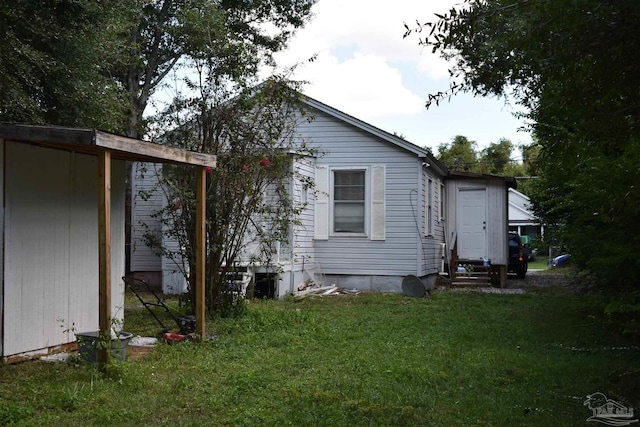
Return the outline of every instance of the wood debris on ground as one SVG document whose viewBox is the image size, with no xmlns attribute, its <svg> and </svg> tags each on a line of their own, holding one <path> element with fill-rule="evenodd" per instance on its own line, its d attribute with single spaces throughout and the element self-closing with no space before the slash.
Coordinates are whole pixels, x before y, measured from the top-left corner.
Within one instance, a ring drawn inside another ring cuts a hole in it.
<svg viewBox="0 0 640 427">
<path fill-rule="evenodd" d="M 300 300 L 312 295 L 317 296 L 342 295 L 357 295 L 361 292 L 355 289 L 349 290 L 340 288 L 335 285 L 325 286 L 319 286 L 310 279 L 308 279 L 298 286 L 298 291 L 292 293 L 296 300 Z"/>
</svg>

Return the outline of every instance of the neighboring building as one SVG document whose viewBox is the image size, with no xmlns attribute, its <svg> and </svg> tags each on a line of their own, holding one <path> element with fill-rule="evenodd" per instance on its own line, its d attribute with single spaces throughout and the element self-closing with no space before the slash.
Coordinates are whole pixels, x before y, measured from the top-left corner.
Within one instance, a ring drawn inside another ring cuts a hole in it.
<svg viewBox="0 0 640 427">
<path fill-rule="evenodd" d="M 509 231 L 513 231 L 523 236 L 527 236 L 532 239 L 538 239 L 544 235 L 544 226 L 539 223 L 531 210 L 531 205 L 529 197 L 513 188 L 509 188 L 508 198 L 509 200 Z"/>
<path fill-rule="evenodd" d="M 453 265 L 469 263 L 479 259 L 487 259 L 492 266 L 506 266 L 508 262 L 508 230 L 507 226 L 508 214 L 508 202 L 507 191 L 516 184 L 513 178 L 500 177 L 473 173 L 451 172 L 446 183 L 448 206 L 446 219 L 447 225 L 447 247 L 451 248 L 451 257 Z M 506 273 L 500 270 L 501 277 Z"/>
<path fill-rule="evenodd" d="M 456 245 L 456 236 L 465 241 L 467 234 L 458 232 L 458 222 L 468 217 L 456 217 L 459 194 L 471 194 L 462 190 L 466 182 L 472 183 L 471 188 L 485 190 L 475 195 L 483 198 L 485 217 L 492 220 L 491 225 L 475 231 L 478 242 L 482 233 L 483 246 L 468 255 L 478 261 L 486 257 L 505 266 L 507 259 L 507 187 L 512 180 L 486 176 L 453 175 L 426 150 L 313 99 L 303 98 L 314 120 L 300 120 L 297 127 L 299 138 L 309 147 L 317 148 L 322 154 L 317 157 L 309 157 L 293 164 L 294 168 L 315 181 L 316 190 L 303 191 L 301 183 L 293 181 L 290 185 L 294 198 L 309 202 L 300 224 L 291 234 L 290 243 L 281 247 L 276 260 L 282 272 L 264 295 L 281 296 L 296 290 L 299 285 L 309 278 L 342 287 L 368 290 L 400 292 L 403 278 L 410 274 L 421 278 L 427 287 L 433 286 L 437 276 L 462 253 L 451 252 Z M 144 206 L 145 212 L 134 213 L 133 231 L 132 269 L 136 275 L 162 281 L 164 292 L 175 289 L 172 269 L 164 270 L 162 260 L 144 247 L 140 225 L 136 218 L 147 218 L 153 211 L 153 206 Z M 270 269 L 244 264 L 252 275 L 266 275 Z M 135 211 L 141 202 L 134 192 L 132 205 Z M 156 181 L 146 181 L 135 185 L 150 188 Z M 264 276 L 254 277 L 256 286 Z M 154 205 L 159 209 L 163 204 L 161 200 Z M 145 180 L 153 180 L 148 173 Z"/>
<path fill-rule="evenodd" d="M 0 248 L 0 355 L 4 361 L 14 361 L 47 353 L 75 342 L 74 332 L 98 331 L 100 315 L 109 320 L 122 320 L 124 308 L 124 285 L 121 279 L 125 271 L 125 160 L 152 161 L 168 161 L 190 164 L 187 160 L 178 160 L 173 154 L 187 152 L 93 130 L 38 126 L 0 124 Z M 99 173 L 101 165 L 112 165 L 105 173 Z M 194 153 L 196 157 L 212 157 Z"/>
</svg>

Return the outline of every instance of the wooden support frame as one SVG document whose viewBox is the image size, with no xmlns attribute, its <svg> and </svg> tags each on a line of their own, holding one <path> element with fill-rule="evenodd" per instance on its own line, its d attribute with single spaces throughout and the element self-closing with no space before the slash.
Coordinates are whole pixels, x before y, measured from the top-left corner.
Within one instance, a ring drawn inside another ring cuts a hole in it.
<svg viewBox="0 0 640 427">
<path fill-rule="evenodd" d="M 207 154 L 193 152 L 175 147 L 170 147 L 90 129 L 79 129 L 62 127 L 13 124 L 0 124 L 0 141 L 5 140 L 95 156 L 98 160 L 97 169 L 98 247 L 98 284 L 99 336 L 101 345 L 98 354 L 98 368 L 105 372 L 110 362 L 111 354 L 109 347 L 111 343 L 112 301 L 112 266 L 111 217 L 112 213 L 111 200 L 111 161 L 133 161 L 181 164 L 195 167 L 198 175 L 197 193 L 196 268 L 196 314 L 197 322 L 196 329 L 201 338 L 205 338 L 205 273 L 206 213 L 206 169 L 216 167 L 216 156 Z M 23 357 L 17 354 L 16 358 Z"/>
<path fill-rule="evenodd" d="M 196 254 L 196 281 L 195 285 L 196 325 L 196 332 L 199 337 L 204 340 L 206 336 L 205 321 L 205 285 L 206 235 L 206 167 L 196 167 L 197 178 L 196 199 L 196 240 L 195 244 Z"/>
<path fill-rule="evenodd" d="M 105 372 L 110 361 L 111 325 L 111 152 L 105 149 L 101 149 L 98 154 L 98 203 L 99 219 L 98 223 L 99 245 L 99 327 L 98 370 Z"/>
</svg>

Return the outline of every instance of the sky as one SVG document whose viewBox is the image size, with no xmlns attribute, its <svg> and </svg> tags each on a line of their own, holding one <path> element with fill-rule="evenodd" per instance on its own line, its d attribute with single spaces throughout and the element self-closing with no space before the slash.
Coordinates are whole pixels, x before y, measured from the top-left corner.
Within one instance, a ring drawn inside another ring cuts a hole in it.
<svg viewBox="0 0 640 427">
<path fill-rule="evenodd" d="M 302 89 L 306 95 L 388 132 L 399 134 L 418 146 L 431 148 L 436 155 L 439 144 L 450 142 L 456 135 L 462 135 L 477 143 L 479 150 L 506 137 L 515 145 L 531 143 L 531 134 L 518 130 L 524 125 L 523 121 L 514 117 L 515 106 L 506 104 L 502 99 L 474 97 L 469 94 L 456 95 L 451 101 L 426 109 L 425 104 L 428 94 L 446 90 L 450 84 L 447 63 L 429 50 L 418 45 L 418 35 L 403 39 L 404 23 L 427 22 L 435 19 L 433 12 L 446 12 L 457 0 L 319 0 L 313 7 L 314 18 L 302 29 L 297 31 L 286 50 L 274 56 L 280 70 L 297 65 L 293 78 L 310 82 Z M 318 55 L 313 62 L 306 61 L 314 55 Z"/>
</svg>

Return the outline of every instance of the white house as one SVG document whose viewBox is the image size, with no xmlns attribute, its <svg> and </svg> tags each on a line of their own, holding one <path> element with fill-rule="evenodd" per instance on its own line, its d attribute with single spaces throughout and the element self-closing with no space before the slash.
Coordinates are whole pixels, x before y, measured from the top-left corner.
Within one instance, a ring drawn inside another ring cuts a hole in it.
<svg viewBox="0 0 640 427">
<path fill-rule="evenodd" d="M 464 202 L 458 194 L 470 194 L 463 191 L 464 182 L 471 182 L 479 197 L 483 197 L 484 216 L 493 220 L 491 227 L 482 229 L 483 246 L 468 256 L 480 261 L 486 256 L 505 267 L 507 260 L 507 179 L 492 177 L 454 176 L 426 150 L 311 98 L 302 99 L 310 110 L 314 120 L 300 120 L 297 126 L 299 140 L 323 153 L 317 157 L 308 157 L 292 165 L 296 170 L 315 181 L 315 190 L 304 191 L 300 182 L 293 181 L 289 185 L 295 198 L 308 202 L 300 224 L 291 234 L 289 243 L 281 247 L 276 260 L 282 271 L 264 294 L 280 296 L 293 291 L 308 278 L 346 288 L 400 292 L 403 278 L 409 275 L 418 276 L 428 288 L 456 255 L 452 250 L 456 243 L 458 222 L 468 217 L 456 215 L 455 205 Z M 165 291 L 171 291 L 175 278 L 170 268 L 163 271 L 163 260 L 144 247 L 140 222 L 149 220 L 154 208 L 147 203 L 152 202 L 158 208 L 162 206 L 162 200 L 141 201 L 134 191 L 133 204 L 131 269 L 137 275 L 163 281 Z M 246 265 L 254 275 L 268 274 L 268 267 Z M 155 183 L 144 181 L 134 184 L 147 189 Z M 455 190 L 447 191 L 447 186 L 457 185 Z"/>
<path fill-rule="evenodd" d="M 542 236 L 544 233 L 544 228 L 535 217 L 531 209 L 531 203 L 529 197 L 513 188 L 509 188 L 508 198 L 509 200 L 509 227 L 510 231 L 514 231 L 521 235 L 534 236 Z"/>
<path fill-rule="evenodd" d="M 95 130 L 4 124 L 0 124 L 0 354 L 5 361 L 14 361 L 46 353 L 73 343 L 75 339 L 73 332 L 97 331 L 110 332 L 112 319 L 123 320 L 124 286 L 121 279 L 125 271 L 125 160 L 179 163 L 215 167 L 214 157 L 156 145 Z"/>
</svg>

